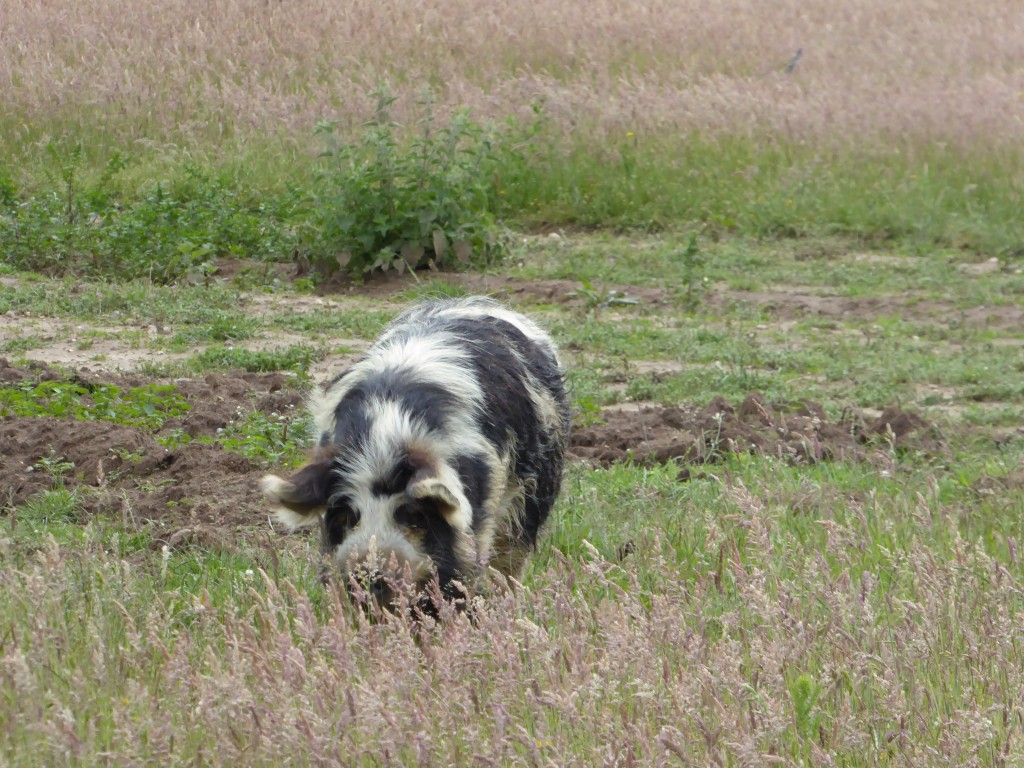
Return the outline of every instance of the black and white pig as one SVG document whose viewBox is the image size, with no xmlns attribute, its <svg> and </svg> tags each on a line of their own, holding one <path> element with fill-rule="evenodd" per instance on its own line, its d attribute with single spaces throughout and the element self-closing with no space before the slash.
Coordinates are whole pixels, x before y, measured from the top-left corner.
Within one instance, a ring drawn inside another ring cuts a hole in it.
<svg viewBox="0 0 1024 768">
<path fill-rule="evenodd" d="M 320 443 L 310 463 L 288 479 L 269 474 L 262 479 L 263 492 L 280 508 L 276 518 L 290 529 L 320 523 L 324 550 L 348 584 L 355 579 L 385 604 L 391 600 L 390 586 L 408 581 L 422 591 L 436 578 L 443 594 L 454 597 L 465 593 L 489 567 L 517 579 L 560 490 L 570 419 L 562 369 L 552 339 L 534 322 L 487 297 L 426 302 L 402 314 L 353 366 L 311 396 L 310 407 Z"/>
</svg>

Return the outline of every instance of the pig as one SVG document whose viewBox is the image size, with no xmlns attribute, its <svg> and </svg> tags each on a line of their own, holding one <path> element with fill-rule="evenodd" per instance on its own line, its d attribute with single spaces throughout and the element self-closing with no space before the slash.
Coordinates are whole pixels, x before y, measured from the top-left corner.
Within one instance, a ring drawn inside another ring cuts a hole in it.
<svg viewBox="0 0 1024 768">
<path fill-rule="evenodd" d="M 271 474 L 262 479 L 263 493 L 278 508 L 276 519 L 290 529 L 320 524 L 323 552 L 346 586 L 358 585 L 385 607 L 394 599 L 396 585 L 403 585 L 422 595 L 430 591 L 463 602 L 490 569 L 518 580 L 559 493 L 571 421 L 564 372 L 553 340 L 537 323 L 489 298 L 475 297 L 427 301 L 400 315 L 358 361 L 309 398 L 318 443 L 309 462 L 287 479 Z"/>
</svg>

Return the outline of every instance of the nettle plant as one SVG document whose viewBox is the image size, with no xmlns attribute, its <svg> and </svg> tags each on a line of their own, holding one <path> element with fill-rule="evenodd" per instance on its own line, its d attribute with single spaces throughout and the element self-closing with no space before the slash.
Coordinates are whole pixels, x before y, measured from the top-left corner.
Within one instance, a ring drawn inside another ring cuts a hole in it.
<svg viewBox="0 0 1024 768">
<path fill-rule="evenodd" d="M 494 186 L 490 181 L 494 154 L 490 135 L 463 111 L 454 114 L 446 125 L 438 126 L 427 99 L 421 99 L 417 136 L 407 143 L 400 138 L 401 128 L 390 116 L 395 97 L 380 90 L 373 118 L 367 123 L 361 141 L 352 144 L 340 143 L 333 122 L 321 123 L 315 131 L 327 141 L 314 207 L 315 242 L 312 246 L 314 264 L 320 272 L 329 274 L 339 268 L 353 274 L 394 269 L 481 267 L 502 258 L 506 247 L 491 206 Z"/>
</svg>

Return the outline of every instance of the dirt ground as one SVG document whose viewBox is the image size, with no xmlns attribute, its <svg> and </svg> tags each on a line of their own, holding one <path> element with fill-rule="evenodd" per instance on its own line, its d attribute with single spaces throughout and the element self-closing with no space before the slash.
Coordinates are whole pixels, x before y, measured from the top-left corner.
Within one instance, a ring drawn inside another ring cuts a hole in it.
<svg viewBox="0 0 1024 768">
<path fill-rule="evenodd" d="M 821 405 L 811 401 L 768 403 L 759 393 L 753 393 L 737 404 L 716 396 L 706 406 L 674 407 L 648 406 L 606 409 L 600 416 L 602 423 L 576 427 L 573 435 L 572 456 L 601 466 L 628 459 L 641 464 L 676 460 L 684 465 L 718 462 L 727 454 L 749 452 L 774 456 L 793 463 L 815 463 L 834 460 L 869 460 L 881 453 L 920 451 L 940 456 L 947 449 L 937 428 L 919 416 L 892 405 L 875 418 L 853 411 L 845 412 L 838 421 L 829 421 Z"/>
<path fill-rule="evenodd" d="M 60 418 L 7 416 L 0 418 L 0 503 L 17 506 L 34 493 L 52 487 L 58 481 L 36 466 L 43 457 L 61 457 L 75 466 L 63 478 L 64 485 L 85 491 L 81 496 L 87 513 L 103 512 L 133 525 L 151 522 L 166 533 L 165 541 L 174 544 L 195 538 L 228 540 L 235 529 L 257 525 L 267 515 L 257 487 L 258 478 L 268 470 L 245 458 L 215 445 L 193 442 L 169 451 L 156 438 L 179 429 L 194 438 L 214 437 L 235 418 L 238 406 L 272 413 L 303 405 L 302 393 L 288 387 L 288 377 L 281 374 L 209 374 L 200 379 L 176 381 L 175 386 L 191 407 L 185 416 L 168 420 L 156 433 L 101 421 L 86 421 Z M 57 378 L 59 374 L 46 366 L 14 367 L 0 359 L 0 386 Z M 125 388 L 148 383 L 144 377 L 100 375 L 79 371 L 74 381 L 87 386 L 108 383 Z"/>
<path fill-rule="evenodd" d="M 5 489 L 4 505 L 16 505 L 59 482 L 81 490 L 86 512 L 118 516 L 131 526 L 152 522 L 160 533 L 157 540 L 167 544 L 227 542 L 243 530 L 264 526 L 268 510 L 258 490 L 258 480 L 268 469 L 216 445 L 192 443 L 173 449 L 164 448 L 156 438 L 178 429 L 196 438 L 213 437 L 233 420 L 240 405 L 269 413 L 301 407 L 303 397 L 283 374 L 214 374 L 174 383 L 191 408 L 186 416 L 167 421 L 157 433 L 102 422 L 45 417 L 0 417 L 0 489 Z M 874 419 L 850 412 L 837 422 L 829 421 L 820 405 L 810 402 L 771 404 L 755 393 L 738 404 L 714 397 L 705 407 L 671 408 L 648 406 L 609 409 L 574 430 L 570 458 L 600 466 L 628 459 L 642 464 L 676 459 L 682 468 L 680 480 L 688 479 L 688 467 L 717 461 L 730 452 L 756 451 L 800 463 L 847 459 L 863 460 L 884 451 L 915 450 L 940 453 L 945 449 L 939 431 L 918 416 L 893 406 Z M 59 374 L 47 366 L 16 367 L 0 359 L 0 386 L 57 378 Z M 129 388 L 147 382 L 143 377 L 79 372 L 76 382 L 87 386 L 107 383 Z M 59 481 L 38 467 L 41 458 L 61 457 L 75 466 Z"/>
<path fill-rule="evenodd" d="M 285 374 L 213 374 L 173 382 L 190 407 L 187 416 L 167 421 L 157 433 L 96 421 L 0 416 L 0 515 L 58 482 L 80 490 L 86 512 L 119 516 L 129 525 L 153 524 L 161 533 L 157 540 L 172 545 L 197 541 L 225 541 L 257 527 L 269 533 L 268 510 L 258 490 L 258 479 L 270 469 L 214 444 L 201 444 L 197 439 L 212 438 L 236 418 L 238 407 L 272 413 L 302 407 L 303 395 Z M 886 463 L 903 451 L 944 457 L 948 452 L 941 430 L 921 416 L 893 405 L 879 412 L 846 412 L 831 420 L 820 404 L 808 401 L 777 403 L 752 393 L 738 403 L 714 396 L 707 403 L 675 407 L 628 403 L 577 416 L 569 458 L 601 467 L 623 460 L 646 464 L 675 460 L 680 467 L 680 481 L 687 481 L 693 467 L 718 462 L 729 453 L 756 452 L 797 464 L 846 460 Z M 740 304 L 768 310 L 777 321 L 816 315 L 838 319 L 877 317 L 895 313 L 932 322 L 954 318 L 961 324 L 993 329 L 1024 325 L 1022 310 L 1013 304 L 960 311 L 948 303 L 922 297 L 878 298 L 823 296 L 793 286 L 742 293 L 716 288 L 702 300 L 727 312 Z M 26 326 L 47 343 L 24 354 L 30 362 L 18 367 L 0 357 L 0 388 L 67 376 L 46 363 L 74 371 L 75 382 L 88 386 L 109 383 L 125 388 L 153 382 L 130 372 L 149 351 L 109 341 L 111 348 L 78 350 L 71 342 L 77 326 L 44 318 L 26 318 L 10 312 L 0 317 L 0 340 L 16 337 Z M 449 274 L 444 279 L 467 289 L 533 305 L 555 304 L 586 309 L 587 298 L 577 293 L 578 282 L 563 280 L 525 280 L 495 275 Z M 316 312 L 346 305 L 351 287 L 328 285 L 323 296 L 247 295 L 245 312 L 274 312 L 284 300 L 290 312 Z M 672 291 L 656 286 L 601 286 L 610 295 L 626 297 L 654 309 L 672 307 L 678 299 Z M 385 276 L 357 287 L 358 294 L 390 301 L 404 285 L 399 277 Z M 61 457 L 75 466 L 58 480 L 38 466 L 45 457 Z M 165 448 L 158 439 L 176 430 L 194 439 L 174 449 Z M 310 371 L 316 381 L 338 371 L 336 358 Z M 224 262 L 222 276 L 227 279 L 244 263 Z M 293 343 L 294 338 L 255 339 L 254 344 Z M 358 351 L 366 342 L 353 339 L 351 348 Z M 287 266 L 279 277 L 290 278 Z M 646 361 L 634 361 L 639 371 Z"/>
</svg>

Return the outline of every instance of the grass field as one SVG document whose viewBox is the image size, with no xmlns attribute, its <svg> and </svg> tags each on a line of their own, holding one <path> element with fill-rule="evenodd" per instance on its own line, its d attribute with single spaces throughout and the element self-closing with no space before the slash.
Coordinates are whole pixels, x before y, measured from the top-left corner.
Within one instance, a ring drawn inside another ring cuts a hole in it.
<svg viewBox="0 0 1024 768">
<path fill-rule="evenodd" d="M 999 263 L 965 261 L 950 253 L 844 252 L 829 243 L 708 245 L 697 287 L 689 291 L 681 241 L 595 236 L 526 239 L 506 270 L 419 282 L 408 276 L 375 282 L 354 294 L 320 297 L 287 285 L 243 290 L 230 281 L 191 287 L 57 283 L 14 273 L 4 278 L 2 343 L 9 359 L 0 396 L 3 482 L 9 487 L 3 534 L 3 755 L 7 765 L 66 764 L 608 764 L 1014 764 L 1022 756 L 1020 654 L 1024 341 L 1020 271 Z M 482 603 L 473 623 L 457 615 L 420 635 L 401 619 L 372 624 L 317 582 L 314 540 L 272 534 L 255 483 L 261 471 L 301 460 L 301 387 L 347 361 L 407 302 L 432 292 L 484 291 L 507 297 L 551 326 L 570 361 L 578 441 L 562 498 L 523 586 Z M 820 441 L 819 454 L 800 452 L 800 441 L 749 454 L 745 439 L 766 437 L 809 400 L 824 406 L 806 439 Z M 853 430 L 896 401 L 921 420 L 914 428 L 846 444 L 828 425 Z M 728 413 L 754 390 L 766 393 L 772 427 Z M 662 462 L 651 451 L 664 443 L 680 457 L 693 439 L 706 453 Z M 688 403 L 702 409 L 719 394 L 718 414 L 684 425 Z M 76 379 L 58 379 L 31 361 L 59 361 Z M 622 428 L 640 421 L 645 435 Z"/>
<path fill-rule="evenodd" d="M 0 766 L 610 765 L 1024 766 L 1024 301 L 1021 138 L 1023 17 L 1009 0 L 971 4 L 798 3 L 363 3 L 88 3 L 9 3 L 0 16 L 0 557 Z M 426 295 L 497 295 L 549 327 L 565 355 L 576 417 L 563 493 L 522 583 L 481 596 L 472 612 L 412 626 L 403 616 L 369 617 L 319 580 L 316 540 L 272 530 L 257 478 L 301 464 L 308 439 L 302 394 L 355 358 L 398 311 Z M 369 261 L 404 269 L 354 282 L 317 272 L 385 221 L 346 219 L 347 206 L 377 202 L 403 225 L 375 235 Z M 403 268 L 425 253 L 406 224 L 430 208 L 427 247 L 472 248 L 472 270 L 438 273 Z M 383 195 L 398 167 L 410 173 L 406 197 Z M 393 124 L 371 122 L 385 82 Z M 449 174 L 425 173 L 447 157 Z"/>
<path fill-rule="evenodd" d="M 91 0 L 68 8 L 17 2 L 1 18 L 0 89 L 6 107 L 0 119 L 0 243 L 26 267 L 176 275 L 211 252 L 283 259 L 296 249 L 331 250 L 304 226 L 324 197 L 317 156 L 327 145 L 314 127 L 328 123 L 345 142 L 363 139 L 382 87 L 397 99 L 390 109 L 399 141 L 411 142 L 464 108 L 486 137 L 487 166 L 475 191 L 497 217 L 516 226 L 572 226 L 634 229 L 695 228 L 716 236 L 845 236 L 877 244 L 941 245 L 1018 258 L 1023 234 L 1019 215 L 1024 165 L 1019 149 L 1024 83 L 1019 67 L 1022 22 L 1013 0 L 894 7 L 878 0 L 839 5 L 832 0 L 727 4 L 578 2 L 465 5 L 384 2 L 339 6 L 314 0 L 278 5 L 188 0 L 151 7 L 114 0 Z M 159 234 L 160 243 L 141 242 L 136 230 Z"/>
</svg>

